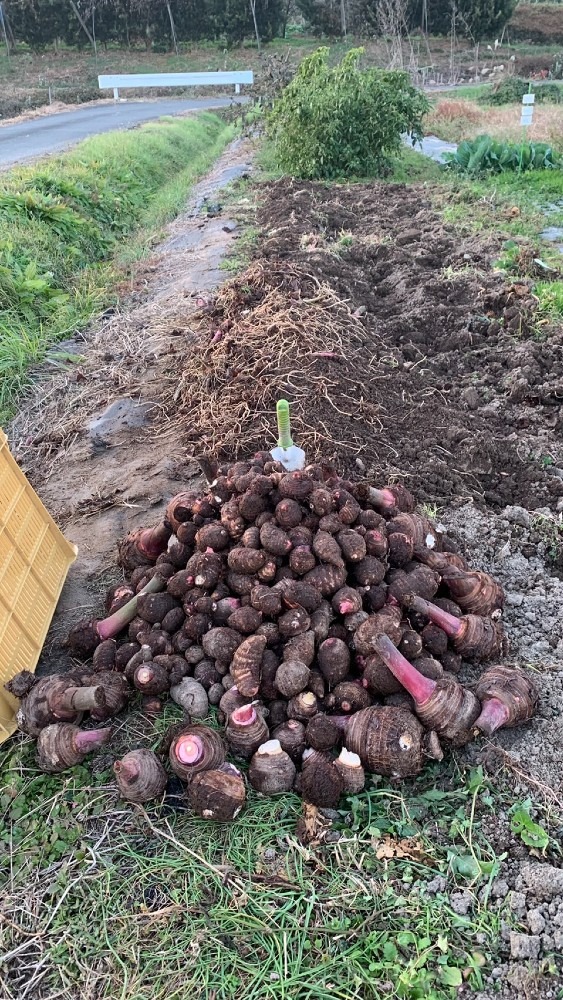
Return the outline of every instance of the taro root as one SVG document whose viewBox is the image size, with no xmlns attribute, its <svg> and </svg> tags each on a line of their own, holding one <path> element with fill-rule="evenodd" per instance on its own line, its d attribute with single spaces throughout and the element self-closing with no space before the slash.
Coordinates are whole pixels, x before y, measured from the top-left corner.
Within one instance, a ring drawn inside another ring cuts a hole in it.
<svg viewBox="0 0 563 1000">
<path fill-rule="evenodd" d="M 425 677 L 403 657 L 387 636 L 381 635 L 378 640 L 377 651 L 396 678 L 414 699 L 416 713 L 427 729 L 433 731 L 453 745 L 462 745 L 472 738 L 474 724 L 481 710 L 481 705 L 473 693 L 459 684 L 454 677 L 445 674 L 436 681 Z"/>
<path fill-rule="evenodd" d="M 192 522 L 184 522 L 179 524 L 175 531 L 178 541 L 185 545 L 193 547 L 195 541 L 195 537 L 197 533 L 197 526 Z"/>
<path fill-rule="evenodd" d="M 330 757 L 323 753 L 309 748 L 303 754 L 303 762 L 301 778 L 301 793 L 304 801 L 321 808 L 335 808 L 338 804 L 341 795 L 343 791 L 343 781 L 339 771 Z"/>
<path fill-rule="evenodd" d="M 166 787 L 168 778 L 165 770 L 155 753 L 147 749 L 138 749 L 129 752 L 122 758 L 114 763 L 113 768 L 118 788 L 122 797 L 127 800 L 138 803 L 142 803 L 161 798 Z"/>
<path fill-rule="evenodd" d="M 436 680 L 440 678 L 443 675 L 444 671 L 442 663 L 438 660 L 428 656 L 422 656 L 412 660 L 412 663 L 423 676 Z"/>
<path fill-rule="evenodd" d="M 361 609 L 355 612 L 344 616 L 343 622 L 345 630 L 352 632 L 356 632 L 360 625 L 364 623 L 369 618 L 369 614 Z"/>
<path fill-rule="evenodd" d="M 356 486 L 356 493 L 362 501 L 371 503 L 375 508 L 387 517 L 393 517 L 399 512 L 410 512 L 415 510 L 415 500 L 411 493 L 403 486 L 399 484 L 389 485 L 380 490 L 368 484 L 361 483 Z"/>
<path fill-rule="evenodd" d="M 206 690 L 198 681 L 191 677 L 184 677 L 180 682 L 170 688 L 170 693 L 172 700 L 186 711 L 192 718 L 205 718 L 208 713 L 208 699 Z"/>
<path fill-rule="evenodd" d="M 282 476 L 277 487 L 282 498 L 289 498 L 298 501 L 302 501 L 312 493 L 314 486 L 314 482 L 303 472 L 297 471 Z"/>
<path fill-rule="evenodd" d="M 349 649 L 344 641 L 338 638 L 328 638 L 319 646 L 317 657 L 318 665 L 329 686 L 333 687 L 347 676 L 349 672 L 351 658 Z"/>
<path fill-rule="evenodd" d="M 224 763 L 218 770 L 207 770 L 195 776 L 188 787 L 188 802 L 193 811 L 202 818 L 214 820 L 218 822 L 228 822 L 233 820 L 237 817 L 244 805 L 246 796 L 244 782 L 241 774 L 235 766 L 229 763 Z"/>
<path fill-rule="evenodd" d="M 311 616 L 311 630 L 314 634 L 317 644 L 325 640 L 328 636 L 332 616 L 330 605 L 325 600 L 318 609 Z"/>
<path fill-rule="evenodd" d="M 219 706 L 219 705 L 224 693 L 224 689 L 221 683 L 214 683 L 208 688 L 207 693 L 208 701 L 210 705 Z"/>
<path fill-rule="evenodd" d="M 228 566 L 233 572 L 245 575 L 253 575 L 266 563 L 267 556 L 265 551 L 240 547 L 231 549 L 227 558 Z"/>
<path fill-rule="evenodd" d="M 172 528 L 166 521 L 153 528 L 143 529 L 137 529 L 126 536 L 118 545 L 118 562 L 125 570 L 130 571 L 141 565 L 149 565 L 155 562 L 159 555 L 167 549 L 168 542 L 172 532 Z"/>
<path fill-rule="evenodd" d="M 174 534 L 170 539 L 165 557 L 168 565 L 170 565 L 170 575 L 173 575 L 175 569 L 184 567 L 191 556 L 193 552 L 193 546 L 182 544 Z M 157 560 L 157 564 L 160 575 L 166 575 L 162 572 L 162 568 Z"/>
<path fill-rule="evenodd" d="M 212 614 L 213 626 L 221 626 L 226 624 L 230 616 L 241 606 L 241 602 L 238 598 L 226 597 L 218 600 Z"/>
<path fill-rule="evenodd" d="M 370 614 L 376 613 L 383 608 L 386 603 L 388 594 L 388 588 L 386 583 L 380 583 L 380 584 L 359 589 L 362 593 L 364 609 Z"/>
<path fill-rule="evenodd" d="M 220 520 L 226 529 L 231 539 L 236 540 L 241 538 L 246 528 L 246 524 L 240 512 L 238 499 L 234 499 L 222 504 L 220 515 Z"/>
<path fill-rule="evenodd" d="M 467 613 L 485 616 L 502 609 L 504 605 L 504 593 L 501 585 L 489 575 L 481 571 L 467 570 L 451 567 L 442 572 L 442 581 L 448 588 L 456 603 Z"/>
<path fill-rule="evenodd" d="M 344 738 L 347 748 L 358 755 L 365 769 L 371 772 L 385 776 L 399 778 L 415 775 L 421 771 L 423 763 L 423 727 L 412 713 L 400 707 L 388 706 L 372 706 L 343 719 Z"/>
<path fill-rule="evenodd" d="M 167 582 L 167 590 L 173 597 L 180 598 L 184 597 L 191 589 L 193 585 L 193 575 L 184 568 L 172 575 Z"/>
<path fill-rule="evenodd" d="M 257 584 L 250 592 L 250 603 L 253 608 L 265 615 L 269 617 L 276 617 L 281 611 L 281 593 L 274 588 L 269 587 L 263 584 Z"/>
<path fill-rule="evenodd" d="M 532 718 L 537 708 L 539 697 L 537 689 L 531 678 L 520 669 L 508 666 L 498 665 L 488 668 L 480 677 L 475 687 L 475 694 L 482 704 L 482 710 L 475 722 L 475 728 L 489 736 L 501 727 L 510 728 L 525 722 Z"/>
<path fill-rule="evenodd" d="M 133 681 L 135 688 L 144 694 L 159 694 L 169 689 L 169 678 L 167 670 L 153 660 L 140 664 L 136 669 L 134 674 Z"/>
<path fill-rule="evenodd" d="M 342 779 L 344 793 L 351 794 L 357 794 L 362 791 L 365 785 L 365 773 L 359 756 L 343 747 L 339 756 L 334 762 L 334 764 Z"/>
<path fill-rule="evenodd" d="M 311 584 L 318 589 L 322 596 L 331 596 L 345 584 L 346 580 L 346 570 L 343 563 L 339 566 L 325 564 L 316 566 L 314 569 L 305 574 L 304 578 L 306 582 Z"/>
<path fill-rule="evenodd" d="M 318 590 L 309 583 L 302 580 L 288 579 L 283 579 L 276 583 L 274 589 L 280 591 L 282 595 L 282 602 L 285 607 L 291 608 L 302 607 L 310 614 L 319 608 L 322 602 L 322 598 Z"/>
<path fill-rule="evenodd" d="M 460 654 L 448 649 L 441 657 L 441 661 L 443 669 L 448 672 L 453 674 L 457 674 L 460 672 L 462 664 L 462 658 Z"/>
<path fill-rule="evenodd" d="M 388 550 L 388 544 L 387 537 L 383 529 L 377 528 L 372 528 L 367 531 L 364 540 L 367 554 L 382 560 L 386 557 Z"/>
<path fill-rule="evenodd" d="M 383 563 L 374 556 L 367 556 L 354 565 L 353 574 L 356 581 L 360 587 L 375 586 L 381 583 L 385 576 L 385 567 Z"/>
<path fill-rule="evenodd" d="M 318 705 L 316 696 L 310 690 L 306 690 L 291 698 L 288 704 L 287 713 L 289 718 L 301 721 L 306 721 L 315 715 L 318 710 Z"/>
<path fill-rule="evenodd" d="M 161 623 L 163 631 L 173 634 L 181 628 L 185 620 L 185 614 L 182 608 L 176 607 L 170 610 L 163 618 Z"/>
<path fill-rule="evenodd" d="M 434 604 L 450 614 L 454 615 L 456 617 L 461 617 L 462 611 L 460 607 L 453 600 L 446 598 L 441 598 L 435 597 L 433 601 Z"/>
<path fill-rule="evenodd" d="M 313 531 L 301 523 L 301 524 L 288 531 L 288 534 L 294 548 L 294 549 L 300 546 L 311 547 L 313 536 Z M 291 562 L 293 552 L 291 552 L 289 556 L 289 561 Z"/>
<path fill-rule="evenodd" d="M 117 648 L 115 656 L 115 669 L 120 671 L 124 670 L 130 660 L 136 653 L 140 652 L 141 648 L 140 644 L 136 642 L 128 642 Z"/>
<path fill-rule="evenodd" d="M 332 512 L 335 508 L 335 503 L 331 492 L 325 488 L 318 486 L 310 494 L 307 501 L 311 509 L 317 516 L 322 517 Z"/>
<path fill-rule="evenodd" d="M 304 576 L 316 567 L 316 559 L 309 545 L 297 545 L 291 552 L 289 558 L 289 568 L 299 576 Z"/>
<path fill-rule="evenodd" d="M 354 523 L 361 510 L 360 505 L 354 496 L 347 489 L 341 488 L 335 491 L 333 495 L 339 517 L 343 524 L 350 525 Z"/>
<path fill-rule="evenodd" d="M 115 639 L 108 639 L 101 642 L 94 651 L 92 658 L 92 668 L 95 672 L 102 671 L 110 671 L 116 668 L 116 660 L 117 644 Z"/>
<path fill-rule="evenodd" d="M 106 611 L 108 615 L 113 613 L 126 604 L 135 596 L 135 589 L 129 584 L 121 582 L 109 588 L 106 594 L 105 603 Z"/>
<path fill-rule="evenodd" d="M 377 696 L 384 697 L 401 691 L 401 685 L 388 668 L 383 662 L 378 654 L 371 654 L 365 660 L 362 679 L 362 684 L 370 691 Z"/>
<path fill-rule="evenodd" d="M 466 659 L 485 660 L 493 658 L 502 651 L 504 637 L 501 624 L 489 618 L 469 614 L 458 618 L 447 613 L 437 606 L 415 596 L 406 598 L 405 608 L 424 615 L 434 623 L 442 628 L 450 640 L 455 652 L 459 653 Z"/>
<path fill-rule="evenodd" d="M 287 533 L 273 522 L 269 521 L 264 524 L 260 529 L 260 540 L 263 547 L 266 551 L 276 556 L 282 557 L 287 555 L 292 548 L 292 544 Z"/>
<path fill-rule="evenodd" d="M 307 666 L 311 666 L 315 657 L 315 637 L 314 633 L 311 629 L 296 636 L 290 638 L 285 641 L 283 649 L 283 658 L 285 661 L 294 660 L 299 660 Z"/>
<path fill-rule="evenodd" d="M 310 622 L 310 617 L 303 607 L 295 607 L 279 616 L 277 624 L 280 634 L 284 639 L 294 637 L 309 630 Z"/>
<path fill-rule="evenodd" d="M 224 566 L 223 557 L 220 553 L 209 550 L 205 552 L 198 552 L 191 556 L 187 563 L 186 568 L 187 573 L 193 577 L 193 581 L 196 587 L 201 587 L 207 590 L 212 590 L 217 584 L 223 572 Z"/>
<path fill-rule="evenodd" d="M 256 631 L 256 636 L 263 636 L 266 640 L 268 646 L 276 646 L 280 639 L 279 629 L 275 622 L 263 622 Z"/>
<path fill-rule="evenodd" d="M 400 609 L 387 604 L 382 610 L 371 616 L 359 626 L 354 636 L 354 644 L 357 653 L 363 656 L 368 656 L 376 652 L 376 643 L 378 636 L 382 633 L 387 634 L 397 645 L 400 641 L 402 636 L 401 615 Z"/>
<path fill-rule="evenodd" d="M 224 525 L 219 522 L 212 522 L 201 527 L 197 532 L 195 540 L 197 548 L 203 552 L 210 548 L 216 551 L 224 550 L 228 545 L 230 540 L 229 535 Z"/>
<path fill-rule="evenodd" d="M 155 696 L 149 695 L 144 695 L 141 700 L 141 709 L 143 713 L 147 718 L 152 719 L 156 718 L 163 711 L 164 705 L 161 699 Z"/>
<path fill-rule="evenodd" d="M 275 676 L 275 685 L 280 694 L 289 699 L 298 694 L 306 688 L 307 688 L 310 676 L 310 670 L 305 664 L 297 660 L 284 661 L 277 669 Z"/>
<path fill-rule="evenodd" d="M 249 490 L 240 497 L 238 503 L 238 508 L 240 513 L 245 520 L 249 522 L 254 522 L 260 514 L 266 511 L 268 504 L 267 498 L 259 493 Z"/>
<path fill-rule="evenodd" d="M 260 687 L 260 694 L 262 698 L 270 701 L 278 699 L 279 692 L 275 682 L 276 676 L 280 661 L 276 653 L 271 649 L 266 649 L 262 658 L 262 669 Z"/>
<path fill-rule="evenodd" d="M 236 685 L 242 695 L 246 697 L 255 697 L 259 690 L 260 682 L 262 658 L 266 645 L 266 637 L 253 635 L 244 640 L 234 653 L 230 669 Z"/>
<path fill-rule="evenodd" d="M 296 768 L 291 758 L 282 748 L 280 742 L 276 739 L 271 739 L 259 746 L 252 758 L 249 765 L 248 778 L 250 783 L 254 789 L 265 794 L 275 794 L 281 792 L 288 791 L 292 788 L 296 773 Z"/>
<path fill-rule="evenodd" d="M 348 615 L 354 612 L 361 610 L 362 606 L 362 598 L 356 589 L 348 586 L 344 586 L 333 596 L 331 601 L 332 607 L 336 613 L 343 615 Z"/>
<path fill-rule="evenodd" d="M 95 648 L 104 640 L 115 636 L 130 623 L 137 614 L 137 606 L 139 598 L 146 594 L 151 594 L 164 589 L 165 581 L 156 574 L 148 582 L 141 592 L 133 597 L 130 601 L 104 620 L 83 620 L 70 630 L 68 638 L 68 644 L 73 654 L 84 658 L 92 654 Z"/>
<path fill-rule="evenodd" d="M 131 691 L 124 675 L 115 671 L 108 671 L 95 674 L 84 674 L 81 682 L 86 685 L 97 682 L 104 690 L 104 704 L 91 707 L 90 714 L 91 720 L 104 721 L 116 715 L 126 707 L 131 697 Z"/>
<path fill-rule="evenodd" d="M 301 522 L 303 514 L 300 505 L 294 499 L 285 498 L 276 505 L 275 512 L 275 517 L 278 524 L 281 528 L 287 530 L 297 526 Z"/>
<path fill-rule="evenodd" d="M 439 537 L 432 523 L 425 516 L 415 513 L 404 513 L 399 514 L 387 523 L 387 532 L 390 552 L 393 546 L 392 535 L 398 533 L 408 538 L 414 551 L 437 548 L 440 543 Z"/>
<path fill-rule="evenodd" d="M 66 722 L 49 724 L 38 733 L 37 741 L 38 763 L 40 770 L 49 773 L 57 773 L 81 763 L 88 754 L 99 749 L 111 739 L 112 731 L 108 728 L 85 731 L 80 730 L 77 726 Z"/>
<path fill-rule="evenodd" d="M 448 637 L 444 631 L 438 626 L 432 623 L 430 623 L 423 628 L 421 634 L 421 638 L 424 644 L 425 649 L 433 656 L 440 658 L 448 650 Z"/>
<path fill-rule="evenodd" d="M 276 727 L 272 733 L 272 737 L 280 742 L 282 749 L 290 756 L 293 761 L 301 760 L 301 757 L 306 745 L 305 736 L 305 727 L 303 723 L 296 719 L 289 719 Z"/>
<path fill-rule="evenodd" d="M 396 569 L 388 574 L 388 596 L 401 604 L 407 595 L 414 594 L 430 601 L 439 589 L 440 578 L 434 571 L 427 567 L 419 564 L 411 571 L 407 572 L 402 569 Z"/>
<path fill-rule="evenodd" d="M 236 651 L 242 641 L 240 633 L 228 627 L 217 627 L 211 629 L 203 635 L 201 643 L 203 649 L 206 655 L 219 663 L 229 667 Z"/>
<path fill-rule="evenodd" d="M 367 551 L 365 540 L 358 532 L 352 529 L 342 529 L 336 536 L 336 540 L 339 546 L 345 561 L 354 563 L 359 562 L 366 557 Z"/>
<path fill-rule="evenodd" d="M 271 556 L 257 572 L 256 575 L 259 581 L 265 583 L 269 583 L 275 580 L 278 570 L 277 562 L 275 557 Z"/>
<path fill-rule="evenodd" d="M 260 537 L 260 530 L 255 524 L 246 529 L 240 539 L 241 543 L 244 547 L 258 550 L 261 546 Z"/>
<path fill-rule="evenodd" d="M 218 767 L 225 761 L 225 748 L 219 734 L 215 731 L 205 726 L 199 725 L 189 725 L 182 728 L 174 735 L 169 750 L 169 757 L 170 765 L 175 773 L 182 781 L 189 782 L 199 771 L 210 770 Z"/>
<path fill-rule="evenodd" d="M 241 598 L 250 594 L 254 586 L 259 582 L 257 577 L 252 575 L 237 573 L 230 571 L 227 574 L 226 580 L 231 592 L 235 593 Z"/>
<path fill-rule="evenodd" d="M 347 714 L 356 712 L 369 706 L 372 701 L 366 689 L 360 682 L 354 681 L 343 681 L 335 686 L 332 695 L 334 702 L 333 708 L 338 712 L 342 712 Z"/>
<path fill-rule="evenodd" d="M 338 724 L 329 716 L 323 713 L 317 713 L 307 724 L 305 731 L 305 738 L 307 746 L 320 751 L 329 750 L 336 746 L 341 742 L 342 736 L 341 730 Z"/>
<path fill-rule="evenodd" d="M 227 721 L 226 732 L 226 740 L 231 750 L 234 754 L 249 760 L 261 744 L 269 739 L 268 727 L 263 717 L 253 705 L 245 705 L 232 712 Z"/>
<path fill-rule="evenodd" d="M 221 697 L 219 704 L 219 708 L 220 710 L 226 718 L 237 709 L 248 703 L 248 699 L 244 699 L 234 684 L 225 689 L 223 685 L 224 692 Z"/>
<path fill-rule="evenodd" d="M 84 712 L 105 708 L 106 702 L 104 689 L 102 685 L 81 686 L 71 677 L 63 677 L 55 675 L 35 680 L 28 693 L 23 696 L 17 715 L 18 726 L 22 731 L 36 737 L 42 729 L 51 724 L 60 721 L 79 723 Z M 17 697 L 18 675 L 6 685 L 6 689 Z"/>
<path fill-rule="evenodd" d="M 312 549 L 320 561 L 337 567 L 341 567 L 343 562 L 343 553 L 338 543 L 333 536 L 327 532 L 318 530 L 313 539 Z"/>
<path fill-rule="evenodd" d="M 226 623 L 228 627 L 246 635 L 256 632 L 262 622 L 262 614 L 257 610 L 249 605 L 237 609 L 231 614 Z"/>
<path fill-rule="evenodd" d="M 193 678 L 204 687 L 207 692 L 213 684 L 221 683 L 222 675 L 217 669 L 213 660 L 201 660 L 196 666 L 193 673 Z M 178 684 L 186 672 L 182 676 L 178 678 Z"/>
<path fill-rule="evenodd" d="M 407 629 L 403 633 L 398 647 L 400 651 L 407 659 L 412 660 L 421 655 L 423 646 L 422 638 L 418 632 L 411 629 Z"/>
<path fill-rule="evenodd" d="M 196 494 L 192 492 L 183 492 L 172 497 L 167 506 L 166 513 L 166 519 L 176 533 L 181 524 L 187 521 L 191 521 L 193 516 L 193 510 L 194 504 L 198 498 Z"/>
</svg>

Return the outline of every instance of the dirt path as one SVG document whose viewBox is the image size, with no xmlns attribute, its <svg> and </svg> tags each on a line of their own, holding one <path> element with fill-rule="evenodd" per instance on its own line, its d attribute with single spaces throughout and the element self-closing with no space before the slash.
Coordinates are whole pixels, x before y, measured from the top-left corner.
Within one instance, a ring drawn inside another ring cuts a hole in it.
<svg viewBox="0 0 563 1000">
<path fill-rule="evenodd" d="M 192 348 L 189 314 L 196 311 L 200 297 L 209 295 L 225 277 L 219 266 L 238 234 L 226 212 L 208 213 L 206 207 L 230 182 L 251 170 L 252 150 L 248 142 L 237 140 L 226 149 L 211 173 L 195 187 L 187 210 L 169 226 L 166 240 L 140 268 L 123 309 L 110 314 L 83 334 L 79 341 L 59 346 L 82 355 L 82 363 L 56 375 L 41 378 L 9 430 L 13 452 L 51 513 L 79 548 L 79 558 L 69 574 L 43 656 L 43 668 L 63 669 L 66 656 L 52 640 L 68 631 L 69 624 L 89 610 L 96 611 L 100 584 L 106 570 L 116 579 L 115 550 L 116 540 L 132 527 L 156 518 L 167 499 L 198 474 L 197 465 L 185 461 L 185 450 L 176 429 L 167 423 L 162 400 L 169 398 L 179 358 Z M 182 328 L 174 328 L 174 316 L 182 310 Z"/>
</svg>

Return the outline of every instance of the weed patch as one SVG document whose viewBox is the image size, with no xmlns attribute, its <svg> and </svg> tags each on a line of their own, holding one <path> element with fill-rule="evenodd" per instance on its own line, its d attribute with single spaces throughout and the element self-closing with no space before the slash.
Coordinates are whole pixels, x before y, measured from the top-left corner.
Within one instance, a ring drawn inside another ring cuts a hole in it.
<svg viewBox="0 0 563 1000">
<path fill-rule="evenodd" d="M 173 216 L 183 204 L 191 182 L 209 166 L 233 133 L 217 116 L 206 114 L 185 120 L 165 119 L 124 134 L 112 133 L 88 140 L 68 153 L 33 166 L 16 169 L 4 176 L 0 189 L 0 217 L 3 226 L 0 241 L 0 306 L 3 316 L 0 331 L 0 419 L 5 419 L 25 381 L 27 368 L 40 360 L 49 344 L 83 326 L 100 307 L 112 300 L 114 280 L 110 263 L 118 250 L 123 254 L 123 242 L 134 233 L 147 244 L 154 229 Z"/>
</svg>

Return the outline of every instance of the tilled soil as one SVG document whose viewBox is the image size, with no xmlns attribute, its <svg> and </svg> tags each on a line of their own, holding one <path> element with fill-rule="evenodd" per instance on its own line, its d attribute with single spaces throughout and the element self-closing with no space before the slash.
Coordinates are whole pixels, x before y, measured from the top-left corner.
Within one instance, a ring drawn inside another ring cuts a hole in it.
<svg viewBox="0 0 563 1000">
<path fill-rule="evenodd" d="M 377 184 L 336 187 L 284 179 L 262 186 L 258 217 L 262 233 L 258 254 L 261 272 L 254 265 L 218 297 L 212 321 L 226 336 L 205 351 L 199 374 L 207 388 L 214 388 L 213 351 L 219 351 L 231 361 L 230 376 L 249 405 L 239 438 L 243 446 L 258 445 L 268 427 L 261 418 L 271 402 L 264 385 L 270 383 L 272 400 L 282 388 L 294 404 L 294 419 L 310 451 L 381 479 L 389 477 L 404 479 L 421 501 L 444 502 L 471 498 L 497 508 L 514 502 L 532 510 L 544 504 L 555 507 L 563 492 L 563 460 L 561 400 L 563 393 L 563 330 L 537 331 L 533 312 L 534 300 L 526 280 L 508 283 L 490 267 L 500 254 L 501 237 L 462 237 L 440 221 L 422 188 Z M 288 321 L 287 302 L 295 313 L 309 308 L 319 290 L 327 286 L 339 298 L 331 313 L 338 318 L 338 347 L 328 329 L 325 357 L 316 344 L 306 366 L 302 355 L 293 372 L 264 368 L 260 388 L 260 406 L 252 406 L 258 388 L 246 349 L 245 331 L 260 327 L 274 357 Z M 191 442 L 220 448 L 230 414 L 227 406 L 199 425 L 192 419 L 189 379 L 185 391 Z M 306 430 L 316 423 L 325 431 L 314 441 Z M 218 404 L 228 384 L 216 385 Z M 226 441 L 225 452 L 232 454 L 232 444 Z"/>
</svg>

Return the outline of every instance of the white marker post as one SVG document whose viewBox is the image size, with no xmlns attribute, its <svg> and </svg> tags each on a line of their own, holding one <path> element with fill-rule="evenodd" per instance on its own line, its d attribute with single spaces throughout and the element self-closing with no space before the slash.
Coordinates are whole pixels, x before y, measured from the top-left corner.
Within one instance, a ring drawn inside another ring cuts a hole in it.
<svg viewBox="0 0 563 1000">
<path fill-rule="evenodd" d="M 535 96 L 532 92 L 527 94 L 523 95 L 522 100 L 521 115 L 520 124 L 524 131 L 523 138 L 520 162 L 520 173 L 522 170 L 522 165 L 523 147 L 526 140 L 526 128 L 531 125 L 533 121 L 533 113 L 535 100 Z"/>
</svg>

